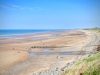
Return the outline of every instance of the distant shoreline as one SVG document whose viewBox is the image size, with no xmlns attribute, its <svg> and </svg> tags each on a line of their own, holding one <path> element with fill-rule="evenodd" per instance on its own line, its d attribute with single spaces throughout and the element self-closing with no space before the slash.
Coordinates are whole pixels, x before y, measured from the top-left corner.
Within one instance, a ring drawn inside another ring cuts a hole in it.
<svg viewBox="0 0 100 75">
<path fill-rule="evenodd" d="M 70 29 L 68 30 L 0 30 L 0 39 L 8 39 L 17 38 L 21 37 L 19 38 L 24 38 L 26 36 L 33 35 L 46 34 L 51 33 L 49 34 L 54 33 L 64 31 L 70 31 Z"/>
</svg>

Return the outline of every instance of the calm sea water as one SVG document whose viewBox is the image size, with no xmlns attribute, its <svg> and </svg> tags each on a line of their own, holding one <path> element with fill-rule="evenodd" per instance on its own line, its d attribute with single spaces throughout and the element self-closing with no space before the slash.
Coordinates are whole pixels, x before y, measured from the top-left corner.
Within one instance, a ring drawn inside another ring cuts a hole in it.
<svg viewBox="0 0 100 75">
<path fill-rule="evenodd" d="M 35 33 L 48 32 L 53 30 L 0 30 L 0 35 L 4 35 L 17 34 L 30 34 Z"/>
<path fill-rule="evenodd" d="M 61 31 L 65 31 L 63 30 L 0 30 L 0 38 L 9 38 L 7 37 L 11 38 L 14 37 L 12 38 L 17 37 L 19 37 L 19 35 L 22 36 L 27 34 L 31 34 L 44 33 L 48 33 L 51 32 L 49 33 L 54 32 L 58 31 L 56 32 Z"/>
</svg>

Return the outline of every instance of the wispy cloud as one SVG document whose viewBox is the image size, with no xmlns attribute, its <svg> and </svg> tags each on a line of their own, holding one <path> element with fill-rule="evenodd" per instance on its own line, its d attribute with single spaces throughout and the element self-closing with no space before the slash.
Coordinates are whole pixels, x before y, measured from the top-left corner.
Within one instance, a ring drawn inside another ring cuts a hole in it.
<svg viewBox="0 0 100 75">
<path fill-rule="evenodd" d="M 14 7 L 19 7 L 19 6 L 11 4 L 7 4 L 10 5 Z"/>
<path fill-rule="evenodd" d="M 22 10 L 34 10 L 34 8 L 30 7 L 22 7 L 17 5 L 9 4 L 7 4 L 14 8 Z"/>
<path fill-rule="evenodd" d="M 14 8 L 22 10 L 26 9 L 22 7 L 17 5 L 11 4 L 7 4 Z"/>
<path fill-rule="evenodd" d="M 14 8 L 12 8 L 7 6 L 1 5 L 1 7 L 13 10 L 17 10 Z"/>
<path fill-rule="evenodd" d="M 42 10 L 42 8 L 38 7 L 23 7 L 18 5 L 12 4 L 8 4 L 5 6 L 6 5 L 1 5 L 1 7 L 10 9 L 15 10 Z"/>
</svg>

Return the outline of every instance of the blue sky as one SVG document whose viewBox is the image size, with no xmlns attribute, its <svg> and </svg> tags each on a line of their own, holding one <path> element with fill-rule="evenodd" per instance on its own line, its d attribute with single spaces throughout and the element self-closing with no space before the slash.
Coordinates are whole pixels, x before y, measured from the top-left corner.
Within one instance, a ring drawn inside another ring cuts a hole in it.
<svg viewBox="0 0 100 75">
<path fill-rule="evenodd" d="M 100 0 L 0 0 L 0 29 L 68 29 L 83 28 L 100 27 Z"/>
</svg>

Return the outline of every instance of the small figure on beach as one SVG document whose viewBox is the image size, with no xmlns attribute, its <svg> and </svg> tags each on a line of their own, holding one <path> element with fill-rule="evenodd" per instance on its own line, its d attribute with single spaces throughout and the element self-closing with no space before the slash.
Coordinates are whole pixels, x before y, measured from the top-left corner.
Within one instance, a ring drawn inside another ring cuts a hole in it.
<svg viewBox="0 0 100 75">
<path fill-rule="evenodd" d="M 60 58 L 60 56 L 57 56 L 57 58 Z"/>
<path fill-rule="evenodd" d="M 63 67 L 61 70 L 62 71 L 64 71 Z"/>
<path fill-rule="evenodd" d="M 58 68 L 56 68 L 56 71 L 58 71 Z"/>
<path fill-rule="evenodd" d="M 14 51 L 14 48 L 13 49 Z"/>
<path fill-rule="evenodd" d="M 24 48 L 27 49 L 27 47 Z"/>
<path fill-rule="evenodd" d="M 20 53 L 20 51 L 17 52 Z"/>
</svg>

